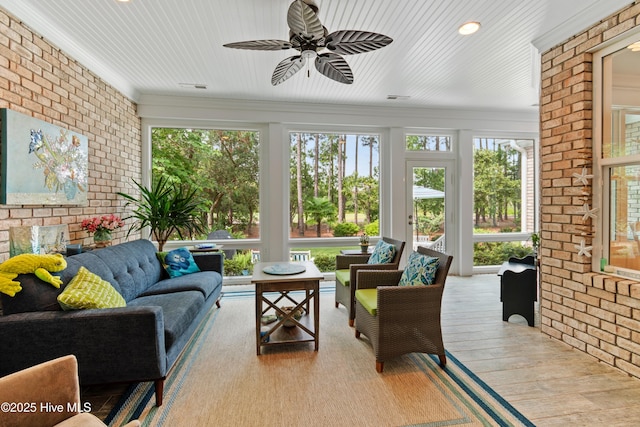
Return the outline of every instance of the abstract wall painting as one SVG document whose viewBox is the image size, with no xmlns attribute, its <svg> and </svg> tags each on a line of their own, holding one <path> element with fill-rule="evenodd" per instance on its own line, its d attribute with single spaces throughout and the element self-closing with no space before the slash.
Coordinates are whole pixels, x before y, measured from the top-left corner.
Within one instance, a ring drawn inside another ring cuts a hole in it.
<svg viewBox="0 0 640 427">
<path fill-rule="evenodd" d="M 41 120 L 2 107 L 0 111 L 1 122 L 2 167 L 0 203 L 10 205 L 87 205 L 88 157 L 88 138 L 82 135 Z"/>
</svg>

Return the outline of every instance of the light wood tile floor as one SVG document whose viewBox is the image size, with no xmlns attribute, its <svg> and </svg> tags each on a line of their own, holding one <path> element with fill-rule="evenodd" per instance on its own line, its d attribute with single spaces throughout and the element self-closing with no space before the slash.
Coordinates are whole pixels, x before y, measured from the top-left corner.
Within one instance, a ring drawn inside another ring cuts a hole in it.
<svg viewBox="0 0 640 427">
<path fill-rule="evenodd" d="M 541 333 L 539 327 L 539 311 L 536 303 L 536 327 L 529 327 L 523 317 L 513 315 L 508 322 L 502 322 L 502 307 L 499 297 L 499 279 L 497 275 L 478 275 L 469 277 L 449 276 L 444 294 L 442 322 L 445 347 L 471 370 L 537 426 L 640 426 L 640 380 L 633 378 L 622 372 Z"/>
<path fill-rule="evenodd" d="M 536 327 L 529 327 L 523 317 L 513 315 L 509 322 L 502 322 L 502 307 L 499 297 L 499 277 L 493 274 L 465 277 L 449 276 L 444 295 L 442 320 L 445 345 L 450 352 L 537 426 L 640 426 L 640 380 L 630 377 L 626 374 L 564 344 L 546 336 L 540 332 L 538 314 L 536 309 Z M 99 416 L 106 416 L 124 389 L 124 385 L 86 387 L 83 391 L 83 400 L 92 402 L 93 413 Z M 322 286 L 334 286 L 329 282 L 323 282 Z"/>
</svg>

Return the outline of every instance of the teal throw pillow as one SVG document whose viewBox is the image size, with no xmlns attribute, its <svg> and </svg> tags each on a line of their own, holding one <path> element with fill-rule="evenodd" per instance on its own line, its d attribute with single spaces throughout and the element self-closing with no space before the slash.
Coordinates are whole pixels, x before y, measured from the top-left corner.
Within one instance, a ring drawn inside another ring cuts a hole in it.
<svg viewBox="0 0 640 427">
<path fill-rule="evenodd" d="M 177 277 L 201 271 L 195 262 L 191 253 L 186 247 L 182 247 L 166 252 L 159 252 L 157 255 L 165 270 L 166 270 L 170 277 Z"/>
<path fill-rule="evenodd" d="M 390 244 L 380 239 L 375 246 L 373 251 L 371 255 L 368 260 L 368 264 L 379 264 L 390 263 L 393 259 L 396 253 L 396 249 L 395 245 Z"/>
<path fill-rule="evenodd" d="M 402 274 L 399 284 L 399 286 L 407 286 L 430 285 L 434 282 L 436 273 L 439 265 L 439 258 L 435 257 L 431 257 L 414 251 L 409 257 L 407 264 Z"/>
</svg>

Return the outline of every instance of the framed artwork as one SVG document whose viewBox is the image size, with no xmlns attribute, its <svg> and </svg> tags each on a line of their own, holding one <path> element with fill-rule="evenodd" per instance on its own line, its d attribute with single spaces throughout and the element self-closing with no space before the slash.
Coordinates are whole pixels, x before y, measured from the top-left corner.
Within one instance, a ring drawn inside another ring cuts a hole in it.
<svg viewBox="0 0 640 427">
<path fill-rule="evenodd" d="M 25 253 L 41 254 L 56 253 L 64 253 L 69 240 L 69 228 L 66 223 L 65 225 L 45 226 L 34 226 L 10 227 L 9 233 L 10 237 L 10 257 Z"/>
<path fill-rule="evenodd" d="M 49 123 L 2 107 L 0 113 L 1 121 L 2 167 L 0 203 L 12 205 L 87 205 L 88 160 L 88 138 L 82 135 Z"/>
</svg>

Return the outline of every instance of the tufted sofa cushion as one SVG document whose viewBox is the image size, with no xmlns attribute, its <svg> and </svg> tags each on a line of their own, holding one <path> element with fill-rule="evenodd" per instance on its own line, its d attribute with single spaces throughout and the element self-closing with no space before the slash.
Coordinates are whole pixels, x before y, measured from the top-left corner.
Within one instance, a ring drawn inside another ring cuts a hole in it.
<svg viewBox="0 0 640 427">
<path fill-rule="evenodd" d="M 98 250 L 83 253 L 67 258 L 67 268 L 60 274 L 64 284 L 68 283 L 77 273 L 80 266 L 84 266 L 89 270 L 103 279 L 111 283 L 114 287 L 124 298 L 128 302 L 134 299 L 150 287 L 160 281 L 162 273 L 162 268 L 156 256 L 156 249 L 152 242 L 141 239 Z"/>
</svg>

